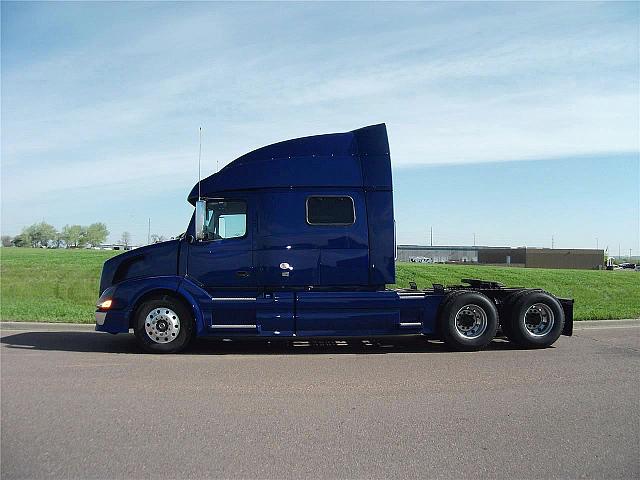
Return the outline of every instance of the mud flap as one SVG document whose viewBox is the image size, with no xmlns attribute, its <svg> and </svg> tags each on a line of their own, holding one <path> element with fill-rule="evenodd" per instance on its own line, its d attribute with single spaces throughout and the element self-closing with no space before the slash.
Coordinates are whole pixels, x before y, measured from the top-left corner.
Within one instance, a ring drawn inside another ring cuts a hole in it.
<svg viewBox="0 0 640 480">
<path fill-rule="evenodd" d="M 563 309 L 565 317 L 565 321 L 562 333 L 562 335 L 568 336 L 572 336 L 573 330 L 573 311 L 574 299 L 558 299 Z"/>
</svg>

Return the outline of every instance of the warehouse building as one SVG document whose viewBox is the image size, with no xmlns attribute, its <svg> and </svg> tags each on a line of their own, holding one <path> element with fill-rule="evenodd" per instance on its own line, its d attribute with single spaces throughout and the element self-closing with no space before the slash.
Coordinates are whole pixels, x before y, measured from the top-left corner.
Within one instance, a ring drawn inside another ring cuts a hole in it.
<svg viewBox="0 0 640 480">
<path fill-rule="evenodd" d="M 601 269 L 605 266 L 604 251 L 600 249 L 560 249 L 521 247 L 454 246 L 436 246 L 398 245 L 398 261 L 405 262 L 415 261 L 426 263 L 471 263 L 489 265 L 498 265 L 534 268 Z"/>
</svg>

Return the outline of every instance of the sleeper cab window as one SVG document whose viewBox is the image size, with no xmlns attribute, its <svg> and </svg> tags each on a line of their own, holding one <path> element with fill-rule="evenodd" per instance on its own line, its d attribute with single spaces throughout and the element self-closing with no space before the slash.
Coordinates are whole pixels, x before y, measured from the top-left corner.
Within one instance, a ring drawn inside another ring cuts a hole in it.
<svg viewBox="0 0 640 480">
<path fill-rule="evenodd" d="M 223 200 L 208 200 L 205 218 L 205 226 L 204 230 L 205 236 L 205 240 L 218 240 L 244 237 L 246 233 L 247 206 L 245 202 L 235 200 L 231 201 Z"/>
<path fill-rule="evenodd" d="M 307 223 L 311 225 L 352 225 L 355 221 L 355 209 L 353 199 L 349 196 L 340 196 L 334 195 L 320 196 L 307 196 L 306 205 L 306 215 Z"/>
</svg>

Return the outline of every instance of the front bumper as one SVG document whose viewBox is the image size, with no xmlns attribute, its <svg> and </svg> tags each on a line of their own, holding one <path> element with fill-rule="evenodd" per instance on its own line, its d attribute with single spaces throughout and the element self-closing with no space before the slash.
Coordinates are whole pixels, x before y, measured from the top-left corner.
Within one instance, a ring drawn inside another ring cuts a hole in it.
<svg viewBox="0 0 640 480">
<path fill-rule="evenodd" d="M 129 319 L 123 310 L 115 310 L 103 311 L 97 310 L 95 314 L 96 325 L 95 330 L 98 331 L 112 333 L 127 333 L 129 330 Z"/>
</svg>

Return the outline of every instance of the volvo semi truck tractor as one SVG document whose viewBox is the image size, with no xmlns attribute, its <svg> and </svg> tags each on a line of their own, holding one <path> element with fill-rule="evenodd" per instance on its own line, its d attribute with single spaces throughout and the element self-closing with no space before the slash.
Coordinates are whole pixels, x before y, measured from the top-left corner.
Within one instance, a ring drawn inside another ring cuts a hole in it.
<svg viewBox="0 0 640 480">
<path fill-rule="evenodd" d="M 298 138 L 263 147 L 242 156 L 194 186 L 187 199 L 195 208 L 185 234 L 181 238 L 132 250 L 104 262 L 96 314 L 96 330 L 111 333 L 126 333 L 132 330 L 144 350 L 167 354 L 184 349 L 193 337 L 335 338 L 416 335 L 442 339 L 450 348 L 461 350 L 477 350 L 486 347 L 497 334 L 524 347 L 547 347 L 562 335 L 572 335 L 573 300 L 558 298 L 540 289 L 506 288 L 495 282 L 463 279 L 461 286 L 436 285 L 429 289 L 386 289 L 386 285 L 395 283 L 395 233 L 390 152 L 384 123 L 344 133 Z"/>
</svg>

